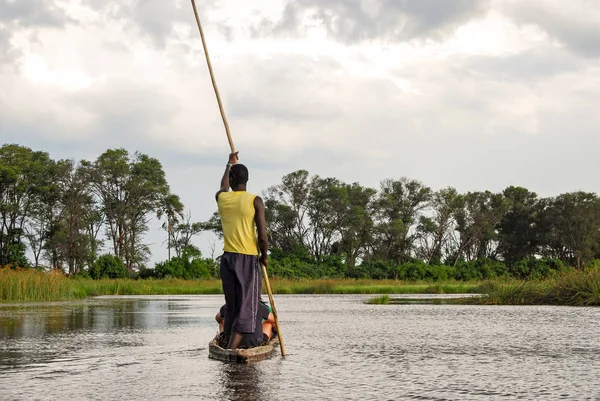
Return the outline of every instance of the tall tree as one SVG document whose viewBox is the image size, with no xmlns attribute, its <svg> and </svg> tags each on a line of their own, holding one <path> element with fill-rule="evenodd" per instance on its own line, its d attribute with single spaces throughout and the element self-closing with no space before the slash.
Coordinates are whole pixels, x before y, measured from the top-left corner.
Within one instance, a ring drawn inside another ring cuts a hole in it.
<svg viewBox="0 0 600 401">
<path fill-rule="evenodd" d="M 448 238 L 455 227 L 455 221 L 454 216 L 461 204 L 460 196 L 455 188 L 445 188 L 433 193 L 430 203 L 430 215 L 421 215 L 417 229 L 418 255 L 428 264 L 433 263 L 437 264 L 441 263 L 447 246 Z"/>
<path fill-rule="evenodd" d="M 53 265 L 57 267 L 63 263 L 67 265 L 69 274 L 77 274 L 86 265 L 90 266 L 95 257 L 94 253 L 98 246 L 98 241 L 95 235 L 89 235 L 89 223 L 98 216 L 97 205 L 89 185 L 85 171 L 72 160 L 60 160 L 57 165 L 59 172 L 57 176 L 57 184 L 60 189 L 60 199 L 58 213 L 54 220 L 52 234 L 46 248 Z"/>
<path fill-rule="evenodd" d="M 340 222 L 340 241 L 336 243 L 334 248 L 338 253 L 342 253 L 345 257 L 346 264 L 351 271 L 354 268 L 358 259 L 363 258 L 373 242 L 373 227 L 374 205 L 376 190 L 362 186 L 357 183 L 350 184 L 345 184 L 345 190 L 348 201 L 345 207 L 343 218 Z"/>
<path fill-rule="evenodd" d="M 170 195 L 169 189 L 162 166 L 158 160 L 137 152 L 131 158 L 126 149 L 107 149 L 93 164 L 84 162 L 93 190 L 101 201 L 102 209 L 108 229 L 108 235 L 112 242 L 115 255 L 124 261 L 129 270 L 146 259 L 149 253 L 148 247 L 142 243 L 143 235 L 148 228 L 148 224 L 152 215 L 156 215 L 161 206 L 165 203 L 164 198 Z"/>
<path fill-rule="evenodd" d="M 456 229 L 453 236 L 453 245 L 451 253 L 456 264 L 459 259 L 472 260 L 479 258 L 495 257 L 497 248 L 497 232 L 496 228 L 505 213 L 506 205 L 502 194 L 495 194 L 489 191 L 483 192 L 470 192 L 460 197 L 459 206 L 454 213 L 454 217 L 456 221 Z"/>
<path fill-rule="evenodd" d="M 503 192 L 505 203 L 506 211 L 503 215 L 498 225 L 498 251 L 506 263 L 510 265 L 518 261 L 534 255 L 538 247 L 538 233 L 536 223 L 538 211 L 538 198 L 536 194 L 524 188 L 511 186 L 507 188 Z"/>
<path fill-rule="evenodd" d="M 192 243 L 192 238 L 202 232 L 209 230 L 215 232 L 203 222 L 192 222 L 190 213 L 188 213 L 183 221 L 173 227 L 172 231 L 173 235 L 173 240 L 172 245 L 175 250 L 177 257 L 182 257 L 185 250 L 199 251 Z"/>
<path fill-rule="evenodd" d="M 543 239 L 544 248 L 543 253 L 552 256 L 561 258 L 566 262 L 580 268 L 600 254 L 600 200 L 596 194 L 579 191 L 571 193 L 562 194 L 555 198 L 546 201 L 547 206 L 544 211 L 541 219 L 541 225 L 544 234 Z"/>
<path fill-rule="evenodd" d="M 267 230 L 272 247 L 280 248 L 287 252 L 292 252 L 297 246 L 308 247 L 308 236 L 309 232 L 308 221 L 308 205 L 310 190 L 309 172 L 305 170 L 299 170 L 284 176 L 281 184 L 268 188 L 263 195 L 266 210 L 265 215 L 267 222 Z"/>
<path fill-rule="evenodd" d="M 431 198 L 432 193 L 431 188 L 424 186 L 421 182 L 404 177 L 398 180 L 387 179 L 381 182 L 381 187 L 376 205 L 377 227 L 376 225 L 377 244 L 374 248 L 374 256 L 383 259 L 392 260 L 399 264 L 409 259 L 414 247 L 415 229 L 421 213 L 427 206 Z"/>
<path fill-rule="evenodd" d="M 162 199 L 160 206 L 157 211 L 157 218 L 160 220 L 164 216 L 166 219 L 162 226 L 167 232 L 167 241 L 168 259 L 171 260 L 171 251 L 175 238 L 174 227 L 179 223 L 181 218 L 183 218 L 183 212 L 184 206 L 179 197 L 174 194 L 169 194 Z"/>
<path fill-rule="evenodd" d="M 349 207 L 349 201 L 347 187 L 337 179 L 333 178 L 321 178 L 318 176 L 314 176 L 311 181 L 307 201 L 307 216 L 309 220 L 309 234 L 306 239 L 308 245 L 313 255 L 318 259 L 326 255 L 331 254 L 331 248 L 334 242 L 339 241 L 341 237 L 341 228 L 344 224 L 347 217 L 347 211 Z"/>
<path fill-rule="evenodd" d="M 0 266 L 12 263 L 25 263 L 25 245 L 23 241 L 27 219 L 31 217 L 34 207 L 40 204 L 41 198 L 51 182 L 48 178 L 48 172 L 52 161 L 46 152 L 34 152 L 29 148 L 13 144 L 5 144 L 0 149 Z"/>
</svg>

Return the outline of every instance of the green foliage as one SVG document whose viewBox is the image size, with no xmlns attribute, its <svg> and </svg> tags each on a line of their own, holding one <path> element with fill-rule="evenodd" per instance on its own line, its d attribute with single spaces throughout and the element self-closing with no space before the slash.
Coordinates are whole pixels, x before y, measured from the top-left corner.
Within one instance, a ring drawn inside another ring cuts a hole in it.
<svg viewBox="0 0 600 401">
<path fill-rule="evenodd" d="M 113 255 L 105 254 L 98 258 L 90 269 L 89 274 L 91 278 L 96 280 L 100 279 L 109 278 L 109 279 L 124 278 L 128 276 L 128 272 L 121 259 Z"/>
<path fill-rule="evenodd" d="M 543 258 L 540 259 L 532 258 L 521 260 L 515 263 L 510 269 L 511 276 L 521 279 L 542 279 L 550 276 L 560 271 L 564 268 L 564 264 L 559 259 Z"/>
<path fill-rule="evenodd" d="M 381 296 L 375 297 L 366 301 L 365 303 L 368 304 L 389 304 L 390 300 L 390 299 L 389 295 L 386 294 Z"/>
<path fill-rule="evenodd" d="M 72 296 L 69 280 L 60 272 L 45 273 L 34 269 L 20 269 L 0 268 L 0 301 L 48 301 L 71 298 Z"/>
<path fill-rule="evenodd" d="M 14 268 L 19 267 L 25 268 L 30 267 L 30 263 L 25 254 L 25 244 L 16 242 L 8 245 L 6 258 L 4 264 L 10 266 Z"/>
<path fill-rule="evenodd" d="M 346 266 L 341 255 L 325 255 L 318 260 L 311 255 L 306 248 L 300 247 L 296 247 L 292 254 L 284 254 L 281 249 L 272 249 L 269 259 L 269 271 L 271 275 L 283 278 L 337 278 L 344 277 L 346 272 Z"/>
<path fill-rule="evenodd" d="M 174 257 L 169 261 L 160 262 L 155 265 L 154 274 L 153 276 L 157 278 L 169 278 L 192 279 L 207 279 L 212 277 L 216 277 L 218 270 L 218 266 L 214 260 L 207 258 L 201 258 L 200 251 L 191 252 L 189 248 L 183 252 L 182 257 Z M 145 270 L 144 275 L 149 274 Z"/>
<path fill-rule="evenodd" d="M 550 278 L 543 280 L 531 280 L 525 281 L 513 279 L 502 281 L 490 281 L 483 283 L 478 290 L 486 295 L 473 299 L 473 303 L 503 305 L 562 305 L 585 306 L 600 306 L 600 270 L 596 269 L 575 270 L 571 269 L 566 269 Z"/>
</svg>

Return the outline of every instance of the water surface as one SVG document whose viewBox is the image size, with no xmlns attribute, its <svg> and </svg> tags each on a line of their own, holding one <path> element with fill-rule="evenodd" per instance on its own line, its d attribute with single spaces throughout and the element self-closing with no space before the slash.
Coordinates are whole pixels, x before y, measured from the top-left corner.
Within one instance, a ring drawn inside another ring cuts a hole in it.
<svg viewBox="0 0 600 401">
<path fill-rule="evenodd" d="M 373 295 L 276 295 L 275 299 L 288 355 L 282 360 L 278 350 L 272 359 L 249 365 L 228 364 L 208 358 L 208 343 L 218 329 L 214 317 L 223 301 L 222 296 L 197 296 L 102 297 L 75 302 L 0 305 L 0 400 L 97 400 L 188 399 L 227 400 L 390 400 L 415 399 L 426 400 L 553 399 L 600 400 L 600 308 L 470 306 L 440 304 L 367 305 L 362 302 Z"/>
</svg>

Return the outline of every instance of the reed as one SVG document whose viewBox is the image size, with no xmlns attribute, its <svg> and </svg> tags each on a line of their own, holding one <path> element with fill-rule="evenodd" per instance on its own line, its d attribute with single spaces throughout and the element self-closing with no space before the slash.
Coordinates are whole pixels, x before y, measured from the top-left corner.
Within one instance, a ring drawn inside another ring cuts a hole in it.
<svg viewBox="0 0 600 401">
<path fill-rule="evenodd" d="M 389 295 L 385 294 L 377 297 L 372 298 L 366 301 L 365 303 L 370 304 L 388 304 L 390 303 L 390 299 Z"/>
<path fill-rule="evenodd" d="M 568 270 L 546 280 L 518 281 L 519 280 L 490 281 L 483 283 L 478 289 L 478 291 L 486 296 L 470 300 L 474 303 L 496 305 L 558 305 L 581 306 L 600 306 L 600 269 L 589 269 L 587 270 Z"/>
<path fill-rule="evenodd" d="M 74 297 L 69 280 L 61 273 L 46 273 L 31 269 L 13 269 L 6 267 L 0 269 L 0 300 L 5 301 L 48 301 L 62 299 L 70 299 Z"/>
</svg>

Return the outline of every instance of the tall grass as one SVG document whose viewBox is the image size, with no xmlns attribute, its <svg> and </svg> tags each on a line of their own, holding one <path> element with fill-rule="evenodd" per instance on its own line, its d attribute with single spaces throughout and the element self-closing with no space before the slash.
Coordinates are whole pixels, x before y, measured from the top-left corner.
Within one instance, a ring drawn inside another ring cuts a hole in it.
<svg viewBox="0 0 600 401">
<path fill-rule="evenodd" d="M 437 294 L 445 294 L 468 293 L 474 292 L 479 286 L 479 282 L 448 282 L 440 283 L 418 282 L 409 282 L 389 280 L 347 279 L 302 279 L 298 280 L 286 279 L 271 279 L 272 287 L 273 292 L 277 294 L 385 294 L 418 294 L 422 293 Z"/>
<path fill-rule="evenodd" d="M 80 278 L 69 278 L 61 274 L 44 273 L 30 269 L 13 270 L 6 268 L 0 270 L 0 300 L 17 301 L 40 301 L 78 299 L 90 296 L 113 295 L 165 295 L 188 294 L 222 294 L 221 280 L 216 279 L 203 280 L 157 279 L 138 280 L 122 279 L 111 279 L 95 280 Z M 272 290 L 276 294 L 385 294 L 448 293 L 473 292 L 479 283 L 446 282 L 448 283 L 406 282 L 389 280 L 324 279 L 304 279 L 298 280 L 270 278 Z"/>
<path fill-rule="evenodd" d="M 69 279 L 60 274 L 42 272 L 31 269 L 18 269 L 14 270 L 7 267 L 0 269 L 0 300 L 21 301 L 47 301 L 63 299 L 69 299 L 73 297 L 71 286 Z"/>
<path fill-rule="evenodd" d="M 522 281 L 516 280 L 500 280 L 481 282 L 406 282 L 390 280 L 322 279 L 307 279 L 297 280 L 272 278 L 270 281 L 274 294 L 435 294 L 482 293 L 486 296 L 470 299 L 465 302 L 485 304 L 503 304 L 522 305 L 526 304 L 589 305 L 600 306 L 600 269 L 589 269 L 584 271 L 572 270 L 558 274 L 551 278 L 543 280 Z M 0 301 L 46 301 L 75 299 L 103 295 L 165 295 L 188 294 L 222 294 L 221 281 L 217 279 L 203 280 L 156 280 L 152 279 L 142 280 L 117 279 L 96 280 L 66 277 L 58 273 L 47 273 L 29 269 L 18 269 L 0 268 Z"/>
<path fill-rule="evenodd" d="M 388 304 L 390 303 L 390 299 L 389 295 L 386 294 L 384 295 L 372 298 L 366 301 L 367 304 Z"/>
<path fill-rule="evenodd" d="M 521 281 L 516 280 L 498 281 L 490 281 L 483 283 L 477 291 L 486 295 L 472 300 L 471 302 L 483 304 L 504 305 L 559 305 L 582 306 L 600 306 L 600 269 L 590 269 L 588 270 L 571 270 L 563 272 L 549 279 L 543 280 Z"/>
</svg>

